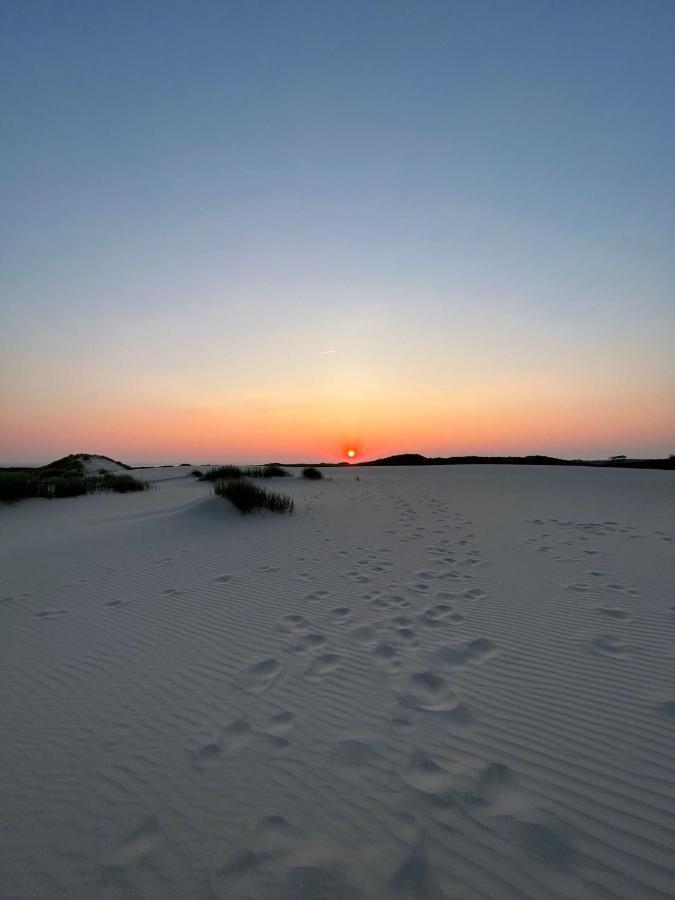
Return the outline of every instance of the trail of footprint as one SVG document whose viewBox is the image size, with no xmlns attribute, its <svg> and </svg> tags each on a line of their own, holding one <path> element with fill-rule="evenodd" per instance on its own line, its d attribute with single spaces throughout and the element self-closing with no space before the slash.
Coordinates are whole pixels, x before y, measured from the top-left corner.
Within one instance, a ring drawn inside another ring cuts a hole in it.
<svg viewBox="0 0 675 900">
<path fill-rule="evenodd" d="M 236 751 L 250 744 L 253 734 L 251 727 L 246 719 L 240 718 L 228 724 L 217 737 L 198 748 L 194 754 L 194 762 L 196 767 L 201 769 L 208 768 L 219 761 L 224 754 Z"/>
</svg>

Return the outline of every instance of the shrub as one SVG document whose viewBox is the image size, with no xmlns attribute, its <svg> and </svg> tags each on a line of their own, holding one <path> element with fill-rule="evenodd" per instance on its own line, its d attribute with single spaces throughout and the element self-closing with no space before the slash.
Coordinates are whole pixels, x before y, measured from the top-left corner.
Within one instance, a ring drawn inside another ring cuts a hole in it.
<svg viewBox="0 0 675 900">
<path fill-rule="evenodd" d="M 315 467 L 305 467 L 302 472 L 303 477 L 310 480 L 319 480 L 323 478 L 323 474 Z"/>
<path fill-rule="evenodd" d="M 212 469 L 203 475 L 204 480 L 209 481 L 216 481 L 235 478 L 241 478 L 244 473 L 240 467 L 235 465 L 223 465 Z"/>
<path fill-rule="evenodd" d="M 27 472 L 0 472 L 0 501 L 9 502 L 14 502 L 31 497 L 39 496 L 40 483 L 34 476 Z"/>
<path fill-rule="evenodd" d="M 57 499 L 111 491 L 121 493 L 148 490 L 150 485 L 129 475 L 107 474 L 94 477 L 74 474 L 65 474 L 53 475 L 49 478 L 39 477 L 32 473 L 16 473 L 0 472 L 0 501 L 12 502 L 33 497 L 40 497 L 50 499 Z"/>
<path fill-rule="evenodd" d="M 195 477 L 200 479 L 204 479 L 204 475 L 202 471 L 198 469 L 193 469 L 191 473 L 191 475 Z"/>
<path fill-rule="evenodd" d="M 90 482 L 93 480 L 81 475 L 62 475 L 42 483 L 43 492 L 39 496 L 46 496 L 50 499 L 54 499 L 79 496 L 92 492 Z"/>
<path fill-rule="evenodd" d="M 267 478 L 272 477 L 289 477 L 290 473 L 285 470 L 279 464 L 274 463 L 270 464 L 266 464 L 263 468 L 263 477 Z"/>
<path fill-rule="evenodd" d="M 106 492 L 111 491 L 121 493 L 145 491 L 150 489 L 150 485 L 146 482 L 140 480 L 130 475 L 124 474 L 108 474 L 95 479 L 86 479 L 89 481 L 96 480 L 99 484 L 98 488 L 89 492 Z"/>
<path fill-rule="evenodd" d="M 229 479 L 214 482 L 214 493 L 227 499 L 244 514 L 254 512 L 261 512 L 265 510 L 280 513 L 292 513 L 294 508 L 294 502 L 292 498 L 279 493 L 261 488 L 244 479 Z"/>
<path fill-rule="evenodd" d="M 280 477 L 287 477 L 291 474 L 285 470 L 278 464 L 267 464 L 262 466 L 250 466 L 243 470 L 243 474 L 249 477 L 261 478 Z"/>
</svg>

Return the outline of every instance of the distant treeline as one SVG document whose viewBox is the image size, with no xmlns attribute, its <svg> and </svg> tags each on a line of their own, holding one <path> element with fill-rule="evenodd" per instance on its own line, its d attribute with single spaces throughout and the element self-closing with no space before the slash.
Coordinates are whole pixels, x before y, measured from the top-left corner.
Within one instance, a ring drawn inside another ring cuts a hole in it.
<svg viewBox="0 0 675 900">
<path fill-rule="evenodd" d="M 661 459 L 636 459 L 616 458 L 605 460 L 569 460 L 542 455 L 514 456 L 482 456 L 428 457 L 414 453 L 405 453 L 370 461 L 355 463 L 354 466 L 406 466 L 506 464 L 511 465 L 573 466 L 675 470 L 675 456 Z"/>
</svg>

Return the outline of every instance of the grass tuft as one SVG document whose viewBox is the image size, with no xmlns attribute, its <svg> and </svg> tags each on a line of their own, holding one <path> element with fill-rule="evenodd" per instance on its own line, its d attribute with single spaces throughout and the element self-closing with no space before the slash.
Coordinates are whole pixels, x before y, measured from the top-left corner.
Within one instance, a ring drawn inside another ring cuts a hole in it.
<svg viewBox="0 0 675 900">
<path fill-rule="evenodd" d="M 204 480 L 213 482 L 223 480 L 243 477 L 244 473 L 240 467 L 235 465 L 222 465 L 214 468 L 204 473 L 203 478 Z"/>
<path fill-rule="evenodd" d="M 228 499 L 242 514 L 267 510 L 278 513 L 292 513 L 294 509 L 294 500 L 290 497 L 276 492 L 261 488 L 244 479 L 228 479 L 214 482 L 214 491 L 216 495 Z"/>
<path fill-rule="evenodd" d="M 289 477 L 290 473 L 285 470 L 278 464 L 267 464 L 260 466 L 250 466 L 243 470 L 243 474 L 249 477 L 260 478 L 283 477 Z"/>
<path fill-rule="evenodd" d="M 305 467 L 302 472 L 303 477 L 310 480 L 318 480 L 323 479 L 323 474 L 317 468 L 313 467 Z"/>
<path fill-rule="evenodd" d="M 89 482 L 93 480 L 99 482 L 98 488 L 93 490 L 90 489 L 90 493 L 111 491 L 119 493 L 123 493 L 145 491 L 150 489 L 150 485 L 146 482 L 140 480 L 130 475 L 124 474 L 106 474 L 108 475 L 86 480 Z"/>
<path fill-rule="evenodd" d="M 24 472 L 0 472 L 0 501 L 12 503 L 24 499 L 35 497 L 50 499 L 57 499 L 97 493 L 115 492 L 122 493 L 148 490 L 150 485 L 129 475 L 108 474 L 96 476 L 87 476 L 76 474 L 53 474 L 46 479 L 42 473 Z"/>
</svg>

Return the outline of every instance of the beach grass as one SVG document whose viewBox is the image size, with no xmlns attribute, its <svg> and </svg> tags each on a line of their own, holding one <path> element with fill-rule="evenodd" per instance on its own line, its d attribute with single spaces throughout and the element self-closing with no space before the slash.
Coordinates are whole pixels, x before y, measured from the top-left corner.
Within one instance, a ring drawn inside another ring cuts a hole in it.
<svg viewBox="0 0 675 900">
<path fill-rule="evenodd" d="M 317 468 L 309 466 L 311 467 L 305 467 L 302 472 L 302 476 L 307 479 L 312 480 L 318 480 L 323 479 L 323 474 Z"/>
<path fill-rule="evenodd" d="M 214 468 L 208 471 L 203 474 L 203 480 L 214 482 L 229 479 L 238 479 L 243 477 L 244 473 L 240 467 L 235 465 L 223 465 Z"/>
<path fill-rule="evenodd" d="M 260 466 L 250 466 L 243 470 L 243 474 L 249 477 L 260 478 L 283 477 L 289 477 L 290 473 L 285 470 L 279 464 L 273 463 Z"/>
<path fill-rule="evenodd" d="M 277 513 L 292 513 L 294 509 L 294 502 L 292 498 L 286 495 L 259 487 L 245 479 L 224 479 L 214 483 L 214 493 L 218 496 L 226 498 L 243 514 L 268 510 Z"/>
<path fill-rule="evenodd" d="M 46 477 L 44 472 L 0 472 L 0 502 L 13 503 L 23 499 L 34 498 L 57 499 L 91 494 L 112 492 L 123 493 L 149 490 L 150 485 L 129 475 L 109 474 L 94 476 L 87 476 L 79 474 L 63 474 L 59 469 L 55 469 L 56 474 Z"/>
</svg>

